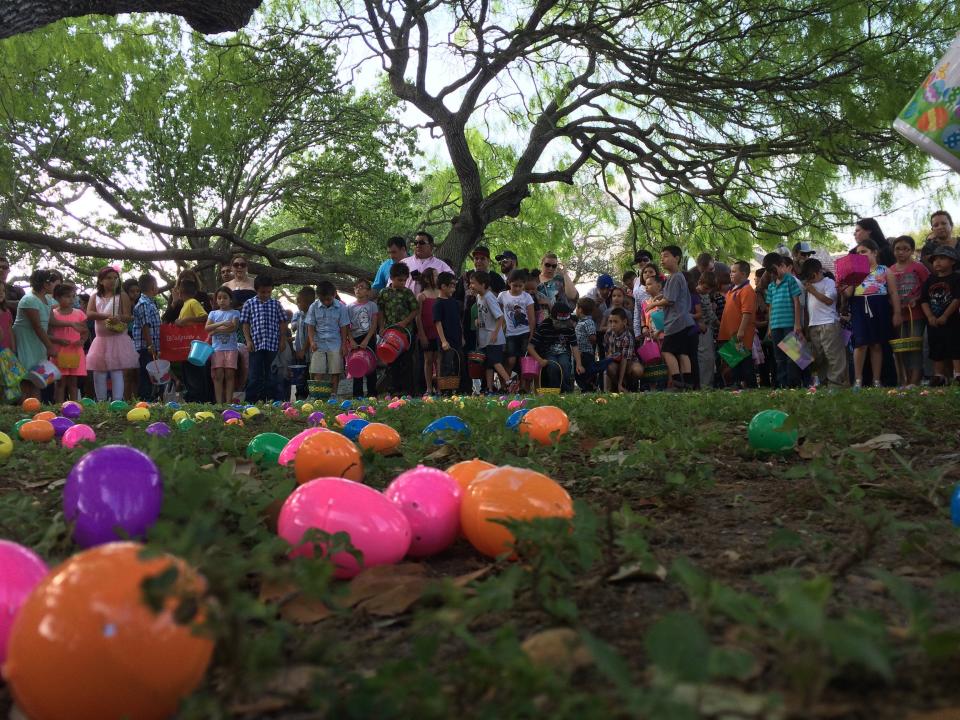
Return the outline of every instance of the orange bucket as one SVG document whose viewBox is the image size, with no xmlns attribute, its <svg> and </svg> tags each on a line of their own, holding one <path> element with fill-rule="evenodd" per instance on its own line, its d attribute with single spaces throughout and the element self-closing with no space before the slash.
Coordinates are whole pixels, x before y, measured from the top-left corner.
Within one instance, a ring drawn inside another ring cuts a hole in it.
<svg viewBox="0 0 960 720">
<path fill-rule="evenodd" d="M 380 361 L 388 365 L 392 363 L 404 352 L 410 348 L 411 341 L 409 332 L 407 329 L 396 326 L 391 326 L 385 330 L 377 346 L 376 354 Z"/>
</svg>

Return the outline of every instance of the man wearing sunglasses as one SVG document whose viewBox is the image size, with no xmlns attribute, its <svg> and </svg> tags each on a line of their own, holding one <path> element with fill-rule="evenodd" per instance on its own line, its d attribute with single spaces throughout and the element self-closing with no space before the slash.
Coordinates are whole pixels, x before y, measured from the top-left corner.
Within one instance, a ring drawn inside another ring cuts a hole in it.
<svg viewBox="0 0 960 720">
<path fill-rule="evenodd" d="M 420 231 L 415 234 L 414 245 L 414 255 L 405 258 L 401 261 L 410 268 L 410 276 L 406 286 L 417 295 L 423 290 L 419 280 L 422 273 L 429 268 L 434 269 L 439 277 L 440 272 L 453 272 L 448 264 L 433 255 L 434 249 L 434 240 L 432 235 L 425 231 Z"/>
</svg>

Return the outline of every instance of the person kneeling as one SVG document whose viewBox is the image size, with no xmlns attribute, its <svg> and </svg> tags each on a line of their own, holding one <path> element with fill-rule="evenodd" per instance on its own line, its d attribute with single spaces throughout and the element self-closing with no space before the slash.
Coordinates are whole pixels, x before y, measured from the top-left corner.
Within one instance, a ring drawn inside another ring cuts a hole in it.
<svg viewBox="0 0 960 720">
<path fill-rule="evenodd" d="M 608 329 L 604 338 L 606 358 L 610 362 L 606 369 L 607 377 L 607 391 L 627 392 L 626 382 L 628 371 L 631 378 L 638 380 L 643 376 L 644 368 L 642 364 L 635 359 L 635 343 L 632 333 L 628 327 L 628 315 L 622 308 L 613 308 L 607 320 Z"/>
</svg>

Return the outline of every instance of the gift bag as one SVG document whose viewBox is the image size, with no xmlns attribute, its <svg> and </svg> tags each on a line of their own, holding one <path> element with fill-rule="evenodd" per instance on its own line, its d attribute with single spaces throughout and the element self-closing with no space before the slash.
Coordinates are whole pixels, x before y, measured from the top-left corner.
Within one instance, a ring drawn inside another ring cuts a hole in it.
<svg viewBox="0 0 960 720">
<path fill-rule="evenodd" d="M 734 338 L 731 338 L 721 345 L 718 351 L 719 355 L 730 368 L 734 368 L 747 358 L 751 356 L 751 350 L 740 345 Z"/>
<path fill-rule="evenodd" d="M 173 362 L 185 362 L 188 358 L 193 340 L 198 340 L 205 343 L 208 341 L 208 334 L 204 329 L 203 325 L 193 323 L 183 327 L 179 327 L 171 323 L 165 323 L 160 325 L 160 358 Z"/>
</svg>

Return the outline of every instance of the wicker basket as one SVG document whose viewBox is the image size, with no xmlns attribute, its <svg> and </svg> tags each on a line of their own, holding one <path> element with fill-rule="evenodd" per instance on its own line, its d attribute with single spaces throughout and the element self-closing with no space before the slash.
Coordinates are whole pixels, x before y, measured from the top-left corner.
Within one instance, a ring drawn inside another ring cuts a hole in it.
<svg viewBox="0 0 960 720">
<path fill-rule="evenodd" d="M 454 391 L 459 389 L 461 381 L 460 372 L 461 374 L 461 366 L 460 353 L 451 349 L 457 359 L 456 367 L 457 371 L 455 375 L 447 376 L 438 375 L 435 379 L 436 389 L 440 391 Z M 442 359 L 441 366 L 442 368 Z"/>
<path fill-rule="evenodd" d="M 913 327 L 913 309 L 908 306 L 907 310 L 909 317 L 909 321 L 901 323 L 901 337 L 890 341 L 891 350 L 895 353 L 922 352 L 923 336 L 916 336 L 904 337 L 903 334 L 904 329 L 908 329 Z"/>
<path fill-rule="evenodd" d="M 543 367 L 541 367 L 539 376 L 540 380 L 540 387 L 538 387 L 536 391 L 538 395 L 558 395 L 561 391 L 563 383 L 563 369 L 560 364 L 553 360 L 549 360 L 548 363 L 551 363 L 557 366 L 560 371 L 560 387 L 552 388 L 554 387 L 542 387 L 542 381 Z"/>
</svg>

